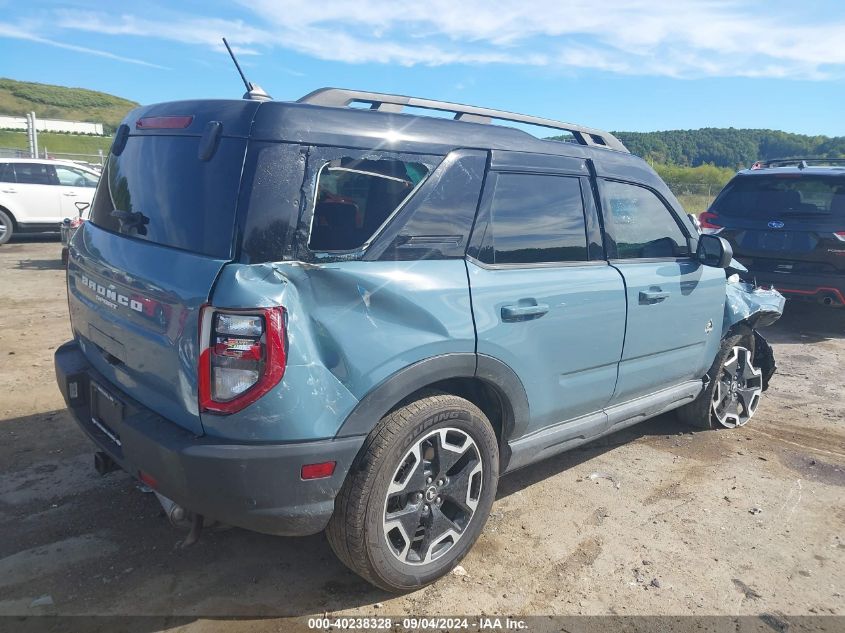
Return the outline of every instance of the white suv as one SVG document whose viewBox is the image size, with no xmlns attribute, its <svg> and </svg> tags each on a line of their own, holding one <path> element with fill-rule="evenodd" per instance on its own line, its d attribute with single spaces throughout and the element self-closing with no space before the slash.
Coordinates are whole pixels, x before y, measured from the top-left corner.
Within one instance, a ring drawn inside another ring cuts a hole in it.
<svg viewBox="0 0 845 633">
<path fill-rule="evenodd" d="M 0 159 L 0 244 L 5 244 L 15 232 L 48 231 L 57 231 L 63 218 L 77 218 L 80 214 L 80 207 L 90 206 L 99 177 L 97 172 L 67 161 L 28 159 L 8 159 Z"/>
</svg>

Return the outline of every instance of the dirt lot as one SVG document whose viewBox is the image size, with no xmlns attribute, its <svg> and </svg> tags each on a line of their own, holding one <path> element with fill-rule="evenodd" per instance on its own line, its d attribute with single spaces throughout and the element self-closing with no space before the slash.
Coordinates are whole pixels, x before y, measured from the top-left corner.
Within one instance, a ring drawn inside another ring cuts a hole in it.
<svg viewBox="0 0 845 633">
<path fill-rule="evenodd" d="M 236 529 L 205 534 L 199 545 L 184 551 L 173 548 L 182 535 L 167 524 L 153 495 L 142 493 L 125 473 L 100 478 L 93 470 L 92 447 L 65 412 L 53 375 L 53 350 L 70 337 L 59 243 L 27 240 L 0 248 L 0 614 L 146 614 L 191 616 L 189 629 L 218 630 L 222 624 L 205 618 L 217 616 L 298 616 L 329 613 L 393 615 L 520 614 L 845 614 L 845 372 L 845 313 L 795 303 L 769 332 L 780 368 L 755 420 L 741 431 L 691 432 L 667 415 L 504 478 L 488 526 L 463 564 L 467 575 L 452 575 L 421 591 L 396 598 L 370 588 L 336 561 L 322 535 L 297 539 L 273 538 Z M 227 630 L 269 626 L 266 621 L 225 625 Z M 610 473 L 616 481 L 590 478 L 593 472 Z"/>
</svg>

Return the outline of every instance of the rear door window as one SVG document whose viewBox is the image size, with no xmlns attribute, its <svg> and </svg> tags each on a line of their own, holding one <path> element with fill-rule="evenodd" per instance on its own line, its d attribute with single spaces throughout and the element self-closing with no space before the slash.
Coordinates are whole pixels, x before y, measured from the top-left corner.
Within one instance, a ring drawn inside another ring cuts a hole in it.
<svg viewBox="0 0 845 633">
<path fill-rule="evenodd" d="M 483 237 L 479 254 L 480 261 L 490 264 L 531 264 L 586 261 L 588 257 L 585 220 L 580 183 L 578 178 L 546 175 L 505 173 L 497 175 L 490 210 L 490 218 Z"/>
<path fill-rule="evenodd" d="M 313 213 L 308 241 L 308 250 L 320 252 L 348 251 L 360 248 L 372 238 L 379 229 L 414 191 L 429 173 L 429 167 L 422 163 L 385 158 L 381 159 L 367 159 L 344 157 L 329 161 L 322 165 L 317 178 Z"/>
<path fill-rule="evenodd" d="M 14 166 L 17 183 L 22 184 L 28 184 L 51 185 L 58 184 L 53 166 L 39 163 L 18 163 Z"/>
<path fill-rule="evenodd" d="M 219 258 L 229 258 L 231 254 L 238 194 L 246 144 L 245 139 L 223 137 L 212 157 L 206 161 L 198 159 L 199 137 L 151 135 L 129 137 L 120 156 L 110 155 L 95 196 L 90 219 L 96 225 L 109 231 L 171 247 Z"/>
<path fill-rule="evenodd" d="M 778 215 L 800 216 L 845 215 L 845 177 L 827 177 L 815 175 L 791 174 L 779 174 L 768 176 L 756 175 L 738 177 L 728 184 L 710 210 L 720 215 L 759 219 L 770 219 Z"/>
</svg>

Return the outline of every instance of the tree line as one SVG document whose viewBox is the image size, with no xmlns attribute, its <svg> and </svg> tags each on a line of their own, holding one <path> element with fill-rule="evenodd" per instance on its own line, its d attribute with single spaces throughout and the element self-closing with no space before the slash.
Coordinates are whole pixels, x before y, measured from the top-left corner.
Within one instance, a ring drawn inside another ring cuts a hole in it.
<svg viewBox="0 0 845 633">
<path fill-rule="evenodd" d="M 676 130 L 652 132 L 613 132 L 631 151 L 652 163 L 693 167 L 705 165 L 735 169 L 747 168 L 757 160 L 794 157 L 845 158 L 845 137 L 811 136 L 764 129 L 705 128 L 694 130 Z"/>
</svg>

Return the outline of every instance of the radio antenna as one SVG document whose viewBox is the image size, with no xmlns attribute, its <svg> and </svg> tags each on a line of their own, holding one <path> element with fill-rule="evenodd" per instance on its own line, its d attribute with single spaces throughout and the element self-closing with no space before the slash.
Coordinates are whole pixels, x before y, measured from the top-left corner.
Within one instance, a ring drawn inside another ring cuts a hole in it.
<svg viewBox="0 0 845 633">
<path fill-rule="evenodd" d="M 244 99 L 261 101 L 272 100 L 272 97 L 268 94 L 259 86 L 249 81 L 246 77 L 234 53 L 225 37 L 221 38 L 246 88 L 246 92 L 242 98 Z"/>
</svg>

